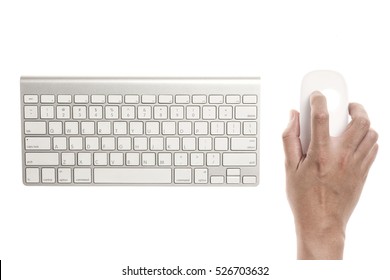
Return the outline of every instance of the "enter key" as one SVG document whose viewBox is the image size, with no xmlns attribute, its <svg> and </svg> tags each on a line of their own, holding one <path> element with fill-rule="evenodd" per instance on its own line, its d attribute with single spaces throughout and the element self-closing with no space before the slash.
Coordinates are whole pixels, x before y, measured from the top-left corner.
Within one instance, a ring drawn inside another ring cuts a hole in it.
<svg viewBox="0 0 390 280">
<path fill-rule="evenodd" d="M 257 138 L 251 137 L 253 138 L 242 138 L 244 137 L 238 138 L 239 137 L 234 137 L 232 138 L 231 139 L 231 150 L 234 151 L 255 151 L 257 148 Z"/>
</svg>

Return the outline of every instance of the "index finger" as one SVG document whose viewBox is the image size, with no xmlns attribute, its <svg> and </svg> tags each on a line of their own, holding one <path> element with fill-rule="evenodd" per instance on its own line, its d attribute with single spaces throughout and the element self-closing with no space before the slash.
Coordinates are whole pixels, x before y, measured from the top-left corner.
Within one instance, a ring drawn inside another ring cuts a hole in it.
<svg viewBox="0 0 390 280">
<path fill-rule="evenodd" d="M 327 108 L 327 104 L 326 97 L 322 94 L 317 91 L 312 93 L 310 97 L 311 113 L 311 139 L 310 146 L 315 147 L 321 147 L 328 144 L 330 138 L 329 129 L 329 114 Z"/>
</svg>

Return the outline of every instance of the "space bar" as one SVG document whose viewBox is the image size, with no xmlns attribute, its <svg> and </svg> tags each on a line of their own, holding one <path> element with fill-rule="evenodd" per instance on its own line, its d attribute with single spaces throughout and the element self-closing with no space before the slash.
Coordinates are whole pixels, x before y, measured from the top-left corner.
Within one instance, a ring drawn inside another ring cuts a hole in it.
<svg viewBox="0 0 390 280">
<path fill-rule="evenodd" d="M 116 184 L 155 184 L 172 183 L 172 178 L 171 169 L 163 168 L 94 168 L 94 183 Z"/>
</svg>

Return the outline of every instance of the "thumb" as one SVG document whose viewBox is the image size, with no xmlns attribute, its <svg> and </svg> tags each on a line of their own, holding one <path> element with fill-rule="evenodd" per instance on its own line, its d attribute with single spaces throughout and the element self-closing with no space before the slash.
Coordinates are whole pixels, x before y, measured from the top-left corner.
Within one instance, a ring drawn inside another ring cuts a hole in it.
<svg viewBox="0 0 390 280">
<path fill-rule="evenodd" d="M 299 136 L 300 134 L 299 113 L 293 109 L 290 113 L 290 120 L 287 127 L 283 133 L 283 139 L 284 149 L 286 161 L 286 165 L 290 167 L 297 167 L 303 155 L 302 152 L 301 144 Z"/>
</svg>

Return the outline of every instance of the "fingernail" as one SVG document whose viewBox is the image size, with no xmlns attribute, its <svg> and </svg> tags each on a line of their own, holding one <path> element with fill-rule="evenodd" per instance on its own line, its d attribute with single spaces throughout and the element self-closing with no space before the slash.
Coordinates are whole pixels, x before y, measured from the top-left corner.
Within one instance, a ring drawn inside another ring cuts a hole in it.
<svg viewBox="0 0 390 280">
<path fill-rule="evenodd" d="M 295 115 L 293 111 L 290 111 L 290 121 L 292 121 L 294 119 Z"/>
</svg>

